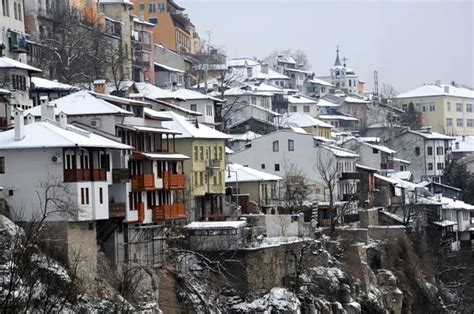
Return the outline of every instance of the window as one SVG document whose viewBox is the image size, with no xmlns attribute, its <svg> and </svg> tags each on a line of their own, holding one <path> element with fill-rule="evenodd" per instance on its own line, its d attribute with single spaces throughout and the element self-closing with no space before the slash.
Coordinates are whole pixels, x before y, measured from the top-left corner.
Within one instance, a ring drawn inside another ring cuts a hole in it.
<svg viewBox="0 0 474 314">
<path fill-rule="evenodd" d="M 257 101 L 256 96 L 251 96 L 251 103 L 255 105 L 257 104 Z"/>
<path fill-rule="evenodd" d="M 140 9 L 140 11 L 144 11 L 145 9 L 145 3 L 140 3 L 140 7 L 139 5 Z"/>
<path fill-rule="evenodd" d="M 202 186 L 204 184 L 203 177 L 203 172 L 199 172 L 199 177 L 200 185 Z"/>
<path fill-rule="evenodd" d="M 204 160 L 204 153 L 203 146 L 200 146 L 199 150 L 200 148 L 200 160 Z"/>
<path fill-rule="evenodd" d="M 279 150 L 279 143 L 278 141 L 274 141 L 273 144 L 273 152 L 278 152 Z"/>
<path fill-rule="evenodd" d="M 429 108 L 430 111 L 435 111 L 435 104 L 434 103 L 430 103 Z"/>
<path fill-rule="evenodd" d="M 206 105 L 206 115 L 209 116 L 213 116 L 213 110 L 212 105 Z"/>
<path fill-rule="evenodd" d="M 274 167 L 275 171 L 280 171 L 280 165 L 279 164 L 275 164 Z"/>
<path fill-rule="evenodd" d="M 462 112 L 463 111 L 462 104 L 463 103 L 456 103 L 456 111 L 458 112 Z"/>
<path fill-rule="evenodd" d="M 446 118 L 446 126 L 451 127 L 449 126 L 453 126 L 453 119 L 451 118 Z"/>
<path fill-rule="evenodd" d="M 5 172 L 5 157 L 0 157 L 0 174 L 4 174 Z"/>
<path fill-rule="evenodd" d="M 419 147 L 415 147 L 415 154 L 416 156 L 420 156 L 420 148 Z"/>
<path fill-rule="evenodd" d="M 149 20 L 150 23 L 154 24 L 158 24 L 158 20 L 157 17 L 150 17 Z"/>
<path fill-rule="evenodd" d="M 427 153 L 429 156 L 433 155 L 433 147 L 429 146 L 428 148 L 427 146 Z"/>
<path fill-rule="evenodd" d="M 252 69 L 253 68 L 249 67 L 247 69 L 247 77 L 252 77 Z"/>
<path fill-rule="evenodd" d="M 473 105 L 471 104 L 466 104 L 466 112 L 473 112 Z"/>
<path fill-rule="evenodd" d="M 103 188 L 99 188 L 99 203 L 102 204 L 103 204 Z"/>
<path fill-rule="evenodd" d="M 261 164 L 261 169 L 265 169 L 265 164 Z"/>
<path fill-rule="evenodd" d="M 194 146 L 194 160 L 198 160 L 198 154 L 199 156 L 198 151 L 198 146 Z"/>
<path fill-rule="evenodd" d="M 463 127 L 463 120 L 462 118 L 458 118 L 457 120 L 456 118 L 456 123 L 457 127 Z"/>
<path fill-rule="evenodd" d="M 379 150 L 375 148 L 373 148 L 373 154 L 378 154 L 379 152 Z"/>
<path fill-rule="evenodd" d="M 223 160 L 223 147 L 219 147 L 219 158 L 217 159 L 222 160 Z"/>
<path fill-rule="evenodd" d="M 449 102 L 447 102 L 447 111 L 451 111 L 451 103 Z"/>
<path fill-rule="evenodd" d="M 164 12 L 165 10 L 165 4 L 163 3 L 158 3 L 158 11 L 160 12 Z"/>
<path fill-rule="evenodd" d="M 152 13 L 156 12 L 156 4 L 154 3 L 150 3 L 149 6 L 149 12 Z"/>
<path fill-rule="evenodd" d="M 18 19 L 17 12 L 17 4 L 18 3 L 14 2 L 14 18 L 17 19 Z"/>
<path fill-rule="evenodd" d="M 310 106 L 304 106 L 303 109 L 304 112 L 309 113 L 310 111 Z"/>
<path fill-rule="evenodd" d="M 197 111 L 197 105 L 195 104 L 191 104 L 190 106 L 190 110 L 193 111 Z"/>
<path fill-rule="evenodd" d="M 428 163 L 428 170 L 433 170 L 433 163 Z"/>
<path fill-rule="evenodd" d="M 297 112 L 297 106 L 291 106 L 291 112 Z"/>
<path fill-rule="evenodd" d="M 444 168 L 444 163 L 437 163 L 437 169 L 439 170 L 443 170 Z"/>
<path fill-rule="evenodd" d="M 444 153 L 444 148 L 442 146 L 438 146 L 436 149 L 437 156 L 438 155 L 443 155 Z"/>
<path fill-rule="evenodd" d="M 288 142 L 288 151 L 294 151 L 294 140 L 289 139 Z"/>
<path fill-rule="evenodd" d="M 466 126 L 470 128 L 473 128 L 474 126 L 474 119 L 467 119 L 466 122 L 467 120 Z"/>
</svg>

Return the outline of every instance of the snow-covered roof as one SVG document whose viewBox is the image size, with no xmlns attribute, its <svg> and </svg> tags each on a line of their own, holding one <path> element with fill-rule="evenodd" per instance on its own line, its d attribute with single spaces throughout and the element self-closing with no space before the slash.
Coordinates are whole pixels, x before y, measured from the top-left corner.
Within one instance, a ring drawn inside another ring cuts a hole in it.
<svg viewBox="0 0 474 314">
<path fill-rule="evenodd" d="M 224 101 L 221 99 L 209 96 L 196 91 L 184 88 L 180 88 L 174 91 L 168 91 L 173 97 L 174 98 L 180 98 L 186 100 L 195 100 L 206 99 L 220 102 Z M 162 97 L 160 96 L 156 98 L 170 98 L 168 97 Z"/>
<path fill-rule="evenodd" d="M 191 159 L 187 156 L 182 154 L 174 153 L 147 153 L 141 152 L 137 154 L 139 154 L 148 159 L 157 160 L 184 160 Z"/>
<path fill-rule="evenodd" d="M 88 91 L 88 92 L 96 97 L 110 102 L 123 104 L 127 104 L 141 106 L 145 106 L 149 105 L 148 103 L 135 99 L 116 96 L 115 95 L 99 93 L 92 91 Z M 131 93 L 130 96 L 132 95 Z"/>
<path fill-rule="evenodd" d="M 17 141 L 14 136 L 15 130 L 13 129 L 0 133 L 0 150 L 23 149 L 55 148 L 58 147 L 93 147 L 100 148 L 123 149 L 133 149 L 133 147 L 117 142 L 96 134 L 84 130 L 72 125 L 68 124 L 66 129 L 60 127 L 57 122 L 47 120 L 40 122 L 36 122 L 26 125 L 24 129 L 25 135 L 23 139 Z"/>
<path fill-rule="evenodd" d="M 452 147 L 452 152 L 474 152 L 474 136 L 456 136 Z"/>
<path fill-rule="evenodd" d="M 170 121 L 173 119 L 168 116 L 169 115 L 164 114 L 163 115 L 161 111 L 157 111 L 149 108 L 144 108 L 144 114 L 150 118 L 163 121 Z"/>
<path fill-rule="evenodd" d="M 233 150 L 226 146 L 225 147 L 225 153 L 228 154 L 232 154 L 235 152 Z"/>
<path fill-rule="evenodd" d="M 182 134 L 178 131 L 174 130 L 163 127 L 158 127 L 139 125 L 119 124 L 117 126 L 125 129 L 142 132 L 162 133 L 169 134 L 173 134 L 177 135 Z"/>
<path fill-rule="evenodd" d="M 394 154 L 397 152 L 387 147 L 382 145 L 376 144 L 371 143 L 363 138 L 354 137 L 350 137 L 345 139 L 341 142 L 345 143 L 351 141 L 355 141 L 361 144 L 377 150 L 384 152 L 388 154 Z"/>
<path fill-rule="evenodd" d="M 321 136 L 313 136 L 313 137 L 315 140 L 327 143 L 334 143 L 335 141 L 331 139 L 326 138 Z"/>
<path fill-rule="evenodd" d="M 240 164 L 230 163 L 226 166 L 231 171 L 226 171 L 225 180 L 226 183 L 245 182 L 273 181 L 282 180 L 281 177 L 264 172 L 260 171 L 256 169 L 244 166 Z"/>
<path fill-rule="evenodd" d="M 318 106 L 323 107 L 340 107 L 340 104 L 335 103 L 330 101 L 323 98 L 320 98 L 317 103 Z"/>
<path fill-rule="evenodd" d="M 429 85 L 424 85 L 415 89 L 401 94 L 395 97 L 398 99 L 409 98 L 423 97 L 434 96 L 449 96 L 469 98 L 474 98 L 474 91 L 466 88 L 451 86 L 453 85 L 447 85 L 443 84 L 437 85 L 427 84 Z"/>
<path fill-rule="evenodd" d="M 20 69 L 25 70 L 29 72 L 42 72 L 40 69 L 30 66 L 29 65 L 15 60 L 7 57 L 0 57 L 0 68 L 7 68 Z"/>
<path fill-rule="evenodd" d="M 356 168 L 358 168 L 370 171 L 377 172 L 378 170 L 378 169 L 370 167 L 360 164 L 356 164 Z"/>
<path fill-rule="evenodd" d="M 93 96 L 89 91 L 83 90 L 60 98 L 50 102 L 50 103 L 55 105 L 54 111 L 57 116 L 60 112 L 64 112 L 67 116 L 99 115 L 120 115 L 131 116 L 133 113 L 123 109 L 108 102 Z M 25 111 L 25 116 L 31 114 L 37 117 L 41 116 L 41 106 L 37 106 Z"/>
<path fill-rule="evenodd" d="M 411 163 L 410 161 L 398 158 L 393 158 L 393 160 L 401 163 L 407 164 L 411 164 Z"/>
<path fill-rule="evenodd" d="M 0 94 L 11 94 L 11 92 L 9 90 L 3 89 L 0 88 Z"/>
<path fill-rule="evenodd" d="M 289 124 L 291 125 L 287 125 L 287 127 L 293 131 L 293 132 L 303 134 L 308 134 L 308 132 L 306 132 L 303 128 L 296 126 Z"/>
<path fill-rule="evenodd" d="M 355 158 L 360 156 L 356 153 L 352 151 L 333 145 L 322 145 L 322 147 L 323 147 L 330 151 L 335 155 L 333 156 L 344 158 Z"/>
<path fill-rule="evenodd" d="M 314 105 L 318 103 L 314 100 L 308 97 L 301 95 L 291 95 L 289 96 L 288 97 L 288 102 L 291 104 L 309 104 Z"/>
<path fill-rule="evenodd" d="M 374 174 L 374 178 L 375 176 L 376 178 L 389 183 L 392 185 L 396 185 L 400 182 L 399 181 L 394 179 L 395 178 L 390 178 L 382 175 L 376 174 Z"/>
<path fill-rule="evenodd" d="M 293 72 L 301 73 L 306 74 L 311 74 L 311 71 L 301 70 L 303 69 L 289 68 L 284 68 L 284 71 Z"/>
<path fill-rule="evenodd" d="M 281 114 L 270 109 L 260 106 L 252 104 L 248 104 L 248 107 L 251 107 L 261 111 L 263 111 L 272 115 L 275 117 L 277 117 L 281 115 Z"/>
<path fill-rule="evenodd" d="M 343 115 L 320 115 L 319 114 L 318 119 L 325 120 L 336 120 L 353 121 L 358 121 L 358 119 L 351 116 Z"/>
<path fill-rule="evenodd" d="M 462 209 L 472 211 L 474 211 L 474 205 L 472 205 L 468 204 L 463 201 L 450 198 L 446 197 L 442 197 L 441 200 L 443 210 L 444 209 Z"/>
<path fill-rule="evenodd" d="M 296 112 L 298 113 L 289 113 L 284 115 L 282 119 L 282 123 L 294 124 L 295 125 L 301 127 L 314 127 L 312 126 L 318 127 L 333 128 L 333 126 L 332 125 L 315 118 L 312 117 L 303 113 L 302 113 Z"/>
<path fill-rule="evenodd" d="M 57 82 L 57 81 L 50 80 L 38 77 L 31 77 L 31 83 L 35 86 L 31 88 L 37 89 L 48 90 L 68 90 L 77 89 L 77 88 L 71 85 Z"/>
<path fill-rule="evenodd" d="M 409 179 L 413 176 L 412 175 L 411 171 L 401 171 L 397 172 L 389 173 L 388 176 L 392 178 L 396 178 L 402 180 L 411 180 Z"/>
<path fill-rule="evenodd" d="M 277 56 L 276 60 L 280 62 L 291 64 L 296 64 L 296 60 L 292 57 L 291 56 L 283 55 L 281 55 L 281 54 Z"/>
<path fill-rule="evenodd" d="M 136 82 L 135 85 L 136 87 L 143 96 L 150 99 L 175 99 L 176 95 L 171 92 L 171 91 L 164 89 L 158 87 L 152 84 L 145 82 Z"/>
<path fill-rule="evenodd" d="M 344 98 L 344 101 L 348 103 L 355 103 L 366 104 L 370 103 L 370 101 L 364 100 L 362 99 L 349 96 L 348 96 Z"/>
<path fill-rule="evenodd" d="M 209 127 L 198 122 L 198 127 L 196 127 L 195 123 L 191 122 L 184 117 L 180 115 L 170 111 L 164 111 L 160 113 L 169 117 L 173 119 L 172 121 L 166 121 L 162 122 L 163 126 L 176 131 L 180 132 L 181 134 L 176 136 L 176 138 L 192 138 L 215 139 L 221 139 L 225 140 L 230 138 L 230 136 Z"/>
<path fill-rule="evenodd" d="M 440 221 L 437 221 L 433 223 L 437 225 L 438 225 L 442 227 L 445 227 L 457 225 L 457 222 L 449 220 L 444 220 Z"/>
<path fill-rule="evenodd" d="M 214 221 L 202 222 L 198 222 L 194 221 L 196 222 L 192 222 L 189 224 L 184 226 L 184 228 L 189 229 L 235 229 L 242 228 L 247 226 L 247 222 L 245 221 Z"/>
<path fill-rule="evenodd" d="M 328 82 L 321 79 L 315 78 L 311 78 L 313 79 L 308 79 L 307 82 L 315 84 L 317 84 L 325 86 L 334 86 L 334 85 Z"/>
<path fill-rule="evenodd" d="M 240 134 L 230 134 L 231 138 L 230 141 L 247 141 L 255 139 L 259 137 L 261 137 L 261 135 L 256 133 L 252 131 L 247 131 L 246 133 Z"/>
<path fill-rule="evenodd" d="M 411 130 L 408 130 L 407 132 L 419 135 L 427 139 L 431 139 L 450 140 L 455 140 L 455 138 L 454 137 L 439 133 L 435 132 L 423 132 Z M 404 134 L 405 133 L 401 133 L 400 135 Z"/>
<path fill-rule="evenodd" d="M 256 60 L 252 58 L 233 58 L 235 59 L 231 59 L 228 63 L 228 67 L 235 67 L 250 66 L 254 66 L 259 65 L 259 62 Z"/>
<path fill-rule="evenodd" d="M 155 62 L 154 61 L 154 65 L 158 67 L 160 67 L 170 72 L 183 73 L 185 73 L 185 71 L 162 64 Z"/>
</svg>

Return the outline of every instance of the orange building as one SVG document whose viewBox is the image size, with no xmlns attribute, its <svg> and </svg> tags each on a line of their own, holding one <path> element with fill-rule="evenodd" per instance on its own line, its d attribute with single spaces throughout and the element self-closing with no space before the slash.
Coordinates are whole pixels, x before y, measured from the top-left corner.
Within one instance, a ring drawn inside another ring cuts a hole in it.
<svg viewBox="0 0 474 314">
<path fill-rule="evenodd" d="M 148 22 L 156 24 L 154 29 L 153 40 L 154 44 L 161 44 L 173 51 L 179 53 L 191 52 L 192 40 L 191 32 L 193 27 L 187 15 L 183 13 L 185 9 L 177 4 L 172 0 L 133 0 L 134 4 L 134 13 Z"/>
</svg>

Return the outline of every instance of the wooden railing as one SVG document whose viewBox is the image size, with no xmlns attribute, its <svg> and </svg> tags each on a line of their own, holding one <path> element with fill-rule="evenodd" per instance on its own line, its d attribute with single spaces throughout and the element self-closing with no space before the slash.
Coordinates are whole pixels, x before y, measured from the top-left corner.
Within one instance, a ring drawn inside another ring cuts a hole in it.
<svg viewBox="0 0 474 314">
<path fill-rule="evenodd" d="M 124 203 L 109 203 L 109 218 L 121 217 L 125 217 L 126 211 L 126 204 Z"/>
<path fill-rule="evenodd" d="M 71 182 L 92 181 L 106 181 L 106 170 L 104 169 L 68 169 L 64 170 L 64 182 Z"/>
<path fill-rule="evenodd" d="M 129 169 L 125 168 L 114 168 L 116 169 L 112 169 L 112 177 L 113 183 L 125 183 L 129 181 Z"/>
<path fill-rule="evenodd" d="M 157 221 L 177 219 L 184 219 L 185 217 L 185 208 L 184 204 L 170 204 L 168 205 L 161 205 L 152 207 L 152 219 L 153 221 Z"/>
<path fill-rule="evenodd" d="M 143 201 L 142 203 L 138 203 L 138 220 L 139 222 L 143 222 L 145 219 L 145 207 Z"/>
<path fill-rule="evenodd" d="M 184 189 L 185 187 L 185 175 L 183 174 L 174 174 L 169 171 L 164 171 L 163 174 L 163 188 L 166 189 Z"/>
<path fill-rule="evenodd" d="M 138 175 L 132 176 L 132 191 L 138 191 L 151 190 L 155 189 L 154 182 L 154 178 L 153 174 L 146 174 L 142 175 Z"/>
</svg>

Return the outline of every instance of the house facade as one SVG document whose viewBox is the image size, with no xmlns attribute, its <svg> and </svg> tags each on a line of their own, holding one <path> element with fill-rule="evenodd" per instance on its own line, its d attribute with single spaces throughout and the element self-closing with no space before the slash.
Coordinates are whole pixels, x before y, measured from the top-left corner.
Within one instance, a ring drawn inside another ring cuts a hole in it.
<svg viewBox="0 0 474 314">
<path fill-rule="evenodd" d="M 431 126 L 433 131 L 445 134 L 462 136 L 463 135 L 474 135 L 474 113 L 473 109 L 474 103 L 474 91 L 461 87 L 444 84 L 438 81 L 436 84 L 428 84 L 399 95 L 394 99 L 397 105 L 404 110 L 407 110 L 410 103 L 413 103 L 423 126 Z"/>
<path fill-rule="evenodd" d="M 26 63 L 27 41 L 25 31 L 25 18 L 24 13 L 25 5 L 24 0 L 11 0 L 9 1 L 3 1 L 0 7 L 0 25 L 2 26 L 0 29 L 0 42 L 4 43 L 5 47 L 4 49 L 0 49 L 0 57 L 4 56 L 22 62 Z"/>
</svg>

